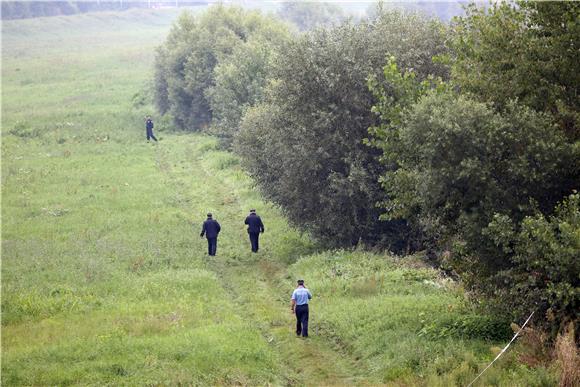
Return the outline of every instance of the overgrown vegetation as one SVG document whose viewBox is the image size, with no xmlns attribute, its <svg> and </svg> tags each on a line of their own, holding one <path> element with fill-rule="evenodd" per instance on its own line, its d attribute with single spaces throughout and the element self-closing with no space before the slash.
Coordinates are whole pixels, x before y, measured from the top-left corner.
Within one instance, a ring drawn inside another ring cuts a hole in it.
<svg viewBox="0 0 580 387">
<path fill-rule="evenodd" d="M 192 97 L 169 108 L 176 121 L 193 113 L 194 119 L 185 126 L 197 130 L 210 126 L 226 136 L 265 197 L 280 205 L 291 222 L 328 247 L 342 247 L 360 244 L 399 252 L 426 251 L 446 272 L 457 273 L 476 299 L 517 320 L 535 309 L 536 324 L 551 330 L 551 340 L 569 321 L 578 324 L 578 267 L 573 257 L 579 256 L 576 189 L 580 180 L 578 121 L 578 58 L 580 5 L 573 2 L 524 2 L 502 2 L 485 8 L 469 5 L 466 15 L 446 25 L 414 15 L 396 13 L 377 6 L 372 18 L 356 23 L 348 22 L 274 40 L 258 55 L 251 45 L 235 54 L 228 44 L 213 44 L 213 61 L 199 62 L 203 55 L 189 53 L 176 59 L 172 84 L 180 91 L 175 102 L 188 93 Z M 248 18 L 241 10 L 217 9 L 189 22 L 200 26 L 197 35 L 202 36 L 231 12 Z M 195 51 L 199 43 L 174 34 L 165 47 L 180 47 Z M 195 72 L 205 72 L 205 81 L 192 84 L 185 74 L 196 60 Z M 172 101 L 168 88 L 160 87 L 157 95 Z M 212 99 L 200 113 L 196 100 Z M 243 74 L 232 71 L 235 62 Z M 242 98 L 227 97 L 233 92 Z M 222 112 L 214 118 L 210 112 Z"/>
<path fill-rule="evenodd" d="M 161 113 L 170 113 L 177 128 L 189 131 L 208 130 L 222 137 L 225 144 L 229 145 L 237 127 L 241 115 L 247 107 L 259 101 L 269 73 L 271 59 L 279 47 L 288 37 L 289 32 L 285 25 L 261 14 L 257 11 L 246 11 L 241 8 L 227 7 L 219 5 L 212 8 L 198 17 L 186 12 L 182 14 L 172 29 L 165 44 L 158 48 L 156 59 L 155 86 L 156 90 L 155 99 L 156 104 Z"/>
<path fill-rule="evenodd" d="M 566 3 L 548 5 L 522 3 L 519 8 L 503 3 L 485 11 L 473 7 L 464 18 L 456 20 L 451 31 L 452 42 L 449 61 L 452 71 L 451 83 L 447 85 L 440 80 L 422 83 L 414 73 L 401 70 L 392 62 L 385 67 L 382 78 L 369 83 L 379 101 L 374 110 L 381 116 L 382 125 L 371 128 L 372 144 L 383 150 L 383 162 L 392 167 L 381 177 L 387 196 L 383 204 L 386 219 L 406 219 L 426 243 L 442 253 L 442 264 L 458 272 L 469 287 L 491 298 L 499 310 L 508 311 L 521 318 L 533 311 L 539 312 L 538 323 L 551 326 L 554 333 L 570 320 L 577 321 L 579 268 L 570 254 L 577 256 L 579 251 L 577 218 L 580 210 L 574 193 L 580 177 L 580 156 L 574 116 L 578 111 L 577 101 L 569 98 L 568 91 L 578 87 L 573 74 L 568 77 L 553 76 L 545 67 L 549 57 L 558 57 L 564 74 L 568 71 L 571 52 L 576 43 L 570 36 L 576 27 L 568 24 L 571 14 L 579 15 L 577 6 Z M 524 63 L 515 64 L 517 51 L 526 57 Z M 545 218 L 553 214 L 556 208 L 557 214 L 547 227 Z M 505 33 L 514 37 L 505 43 Z M 473 77 L 474 67 L 482 77 Z M 561 20 L 563 28 L 553 20 Z"/>
<path fill-rule="evenodd" d="M 439 25 L 431 23 L 419 17 L 385 12 L 372 23 L 346 24 L 332 29 L 315 31 L 291 42 L 284 50 L 285 54 L 276 64 L 272 82 L 264 102 L 249 110 L 242 121 L 236 149 L 243 159 L 246 167 L 259 184 L 264 195 L 282 206 L 293 223 L 311 232 L 314 237 L 332 246 L 351 246 L 361 242 L 371 245 L 378 243 L 401 252 L 406 246 L 406 222 L 378 222 L 379 211 L 374 204 L 382 199 L 378 178 L 384 169 L 377 160 L 378 152 L 362 143 L 367 134 L 368 127 L 377 121 L 370 112 L 374 99 L 366 85 L 365 79 L 379 68 L 388 52 L 398 53 L 404 65 L 412 66 L 416 63 L 425 63 L 416 69 L 422 74 L 436 73 L 445 76 L 445 70 L 428 59 L 444 51 Z M 400 36 L 407 36 L 403 45 L 400 41 Z"/>
<path fill-rule="evenodd" d="M 2 105 L 2 385 L 120 384 L 279 385 L 397 384 L 434 386 L 467 385 L 497 354 L 510 336 L 507 323 L 535 308 L 537 324 L 481 378 L 484 385 L 573 385 L 577 380 L 577 344 L 579 209 L 575 102 L 565 96 L 576 84 L 553 81 L 553 73 L 542 67 L 534 74 L 555 98 L 539 107 L 528 94 L 510 95 L 513 83 L 495 103 L 494 92 L 463 84 L 457 49 L 446 37 L 479 44 L 483 39 L 471 29 L 432 23 L 420 17 L 384 12 L 374 21 L 293 35 L 286 26 L 256 13 L 218 6 L 205 14 L 180 16 L 155 59 L 153 47 L 160 43 L 176 14 L 136 10 L 121 14 L 84 15 L 3 23 Z M 504 20 L 518 13 L 517 35 L 541 51 L 551 43 L 565 51 L 548 61 L 571 57 L 574 34 L 558 40 L 562 30 L 541 28 L 578 12 L 567 6 L 537 10 L 524 4 L 519 8 L 497 8 L 467 16 L 473 26 L 494 17 Z M 287 298 L 297 277 L 303 277 L 313 292 L 312 338 L 308 341 L 294 339 Z M 223 226 L 217 257 L 207 261 L 197 227 L 207 211 L 212 211 Z M 146 81 L 154 65 L 156 69 L 155 99 L 168 115 L 154 118 L 161 142 L 145 144 L 142 117 L 153 109 Z M 267 225 L 260 254 L 251 255 L 242 221 L 249 208 L 257 208 Z M 365 251 L 365 247 L 433 251 L 448 273 L 462 275 L 460 283 L 425 265 L 423 251 L 412 257 Z M 174 133 L 173 119 L 185 129 L 217 133 L 222 141 L 199 134 Z M 512 44 L 498 40 L 468 59 L 475 62 L 493 47 Z M 323 250 L 327 246 L 350 246 L 357 242 L 357 250 Z M 478 65 L 490 80 L 498 67 Z M 489 57 L 504 63 L 510 48 Z M 232 143 L 243 158 L 219 149 Z M 479 305 L 495 300 L 497 309 L 482 311 Z M 266 204 L 253 184 L 276 203 Z M 256 179 L 250 179 L 240 166 L 247 168 Z M 284 214 L 300 229 L 289 226 Z"/>
</svg>

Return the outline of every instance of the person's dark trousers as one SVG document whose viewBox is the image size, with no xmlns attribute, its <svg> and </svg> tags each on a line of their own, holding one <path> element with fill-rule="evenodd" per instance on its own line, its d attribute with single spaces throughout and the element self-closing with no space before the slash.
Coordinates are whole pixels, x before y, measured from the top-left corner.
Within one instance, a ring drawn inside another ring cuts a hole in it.
<svg viewBox="0 0 580 387">
<path fill-rule="evenodd" d="M 217 245 L 217 237 L 213 238 L 207 238 L 208 244 L 208 253 L 210 256 L 214 256 L 216 255 Z"/>
<path fill-rule="evenodd" d="M 259 248 L 259 233 L 249 233 L 249 235 L 251 243 L 251 248 L 252 252 L 257 252 Z"/>
<path fill-rule="evenodd" d="M 149 139 L 151 138 L 156 141 L 158 141 L 154 135 L 153 134 L 153 130 L 151 129 L 147 129 L 147 141 L 151 140 Z"/>
<path fill-rule="evenodd" d="M 303 305 L 298 305 L 295 307 L 295 311 L 297 322 L 296 329 L 296 333 L 299 337 L 301 335 L 304 337 L 308 337 L 308 326 L 309 312 L 308 303 Z"/>
</svg>

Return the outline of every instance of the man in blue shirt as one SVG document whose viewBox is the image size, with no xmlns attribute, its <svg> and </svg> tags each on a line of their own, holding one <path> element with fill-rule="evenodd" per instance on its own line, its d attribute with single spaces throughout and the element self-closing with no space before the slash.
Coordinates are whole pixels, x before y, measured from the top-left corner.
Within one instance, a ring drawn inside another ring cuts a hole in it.
<svg viewBox="0 0 580 387">
<path fill-rule="evenodd" d="M 293 292 L 291 299 L 291 307 L 292 311 L 296 316 L 297 323 L 296 328 L 296 332 L 297 336 L 308 337 L 308 326 L 309 312 L 308 303 L 312 296 L 310 292 L 304 285 L 304 280 L 297 280 L 298 286 Z"/>
<path fill-rule="evenodd" d="M 215 257 L 217 248 L 217 239 L 218 235 L 221 230 L 221 228 L 218 222 L 212 218 L 212 214 L 208 212 L 207 216 L 207 220 L 203 222 L 202 230 L 200 236 L 203 237 L 205 233 L 208 243 L 208 254 Z"/>
</svg>

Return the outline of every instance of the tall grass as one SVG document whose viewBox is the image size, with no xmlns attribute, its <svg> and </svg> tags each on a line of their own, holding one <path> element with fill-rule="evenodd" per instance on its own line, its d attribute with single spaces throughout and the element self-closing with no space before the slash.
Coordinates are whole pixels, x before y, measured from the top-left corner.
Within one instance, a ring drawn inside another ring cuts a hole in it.
<svg viewBox="0 0 580 387">
<path fill-rule="evenodd" d="M 277 356 L 232 303 L 215 274 L 206 268 L 203 244 L 191 222 L 196 216 L 190 193 L 200 184 L 190 179 L 189 170 L 193 168 L 187 160 L 188 145 L 176 142 L 172 149 L 176 157 L 144 142 L 143 115 L 151 111 L 149 103 L 135 104 L 135 95 L 146 94 L 154 48 L 164 37 L 175 12 L 157 14 L 139 10 L 120 14 L 97 14 L 3 23 L 2 208 L 3 231 L 2 240 L 2 385 L 129 384 L 259 384 L 279 382 L 280 366 Z"/>
<path fill-rule="evenodd" d="M 507 325 L 491 316 L 478 316 L 467 307 L 461 288 L 413 260 L 356 251 L 319 251 L 309 238 L 290 227 L 279 208 L 263 201 L 233 155 L 217 150 L 217 140 L 206 136 L 168 133 L 165 121 L 155 117 L 159 144 L 144 142 L 143 116 L 152 111 L 147 91 L 155 45 L 163 40 L 176 13 L 134 10 L 117 14 L 109 13 L 3 22 L 2 67 L 2 385 L 72 385 L 102 384 L 121 385 L 342 385 L 346 384 L 429 385 L 465 385 L 493 355 L 493 348 L 502 343 Z M 553 369 L 529 369 L 509 354 L 482 380 L 485 385 L 548 385 L 554 381 Z M 304 278 L 314 294 L 312 305 L 312 337 L 308 342 L 293 338 L 293 317 L 288 310 L 289 295 L 298 276 Z M 201 223 L 210 210 L 222 225 L 217 258 L 207 259 L 205 241 L 199 237 Z M 256 208 L 266 224 L 259 254 L 252 254 L 243 221 L 250 208 Z"/>
</svg>

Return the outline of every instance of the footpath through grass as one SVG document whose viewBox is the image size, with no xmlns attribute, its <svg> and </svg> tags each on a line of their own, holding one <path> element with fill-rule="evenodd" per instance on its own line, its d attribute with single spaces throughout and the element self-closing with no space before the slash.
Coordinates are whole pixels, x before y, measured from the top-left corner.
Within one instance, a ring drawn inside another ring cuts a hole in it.
<svg viewBox="0 0 580 387">
<path fill-rule="evenodd" d="M 412 258 L 401 259 L 382 254 L 318 251 L 308 237 L 293 230 L 276 207 L 263 202 L 233 155 L 217 150 L 217 141 L 204 135 L 170 134 L 164 121 L 156 120 L 159 145 L 144 142 L 143 116 L 153 110 L 145 98 L 155 46 L 163 40 L 177 12 L 135 10 L 124 12 L 3 22 L 2 90 L 2 385 L 390 385 L 465 385 L 493 356 L 491 346 L 503 343 L 486 340 L 503 327 L 467 311 L 461 290 Z M 483 379 L 486 385 L 550 385 L 554 380 L 548 370 L 528 370 L 509 355 Z M 297 277 L 304 278 L 313 293 L 310 340 L 296 339 L 288 299 Z M 252 254 L 242 220 L 252 206 L 263 217 L 266 227 L 259 254 Z M 222 225 L 217 258 L 206 257 L 206 242 L 199 237 L 201 223 L 210 210 Z"/>
</svg>

